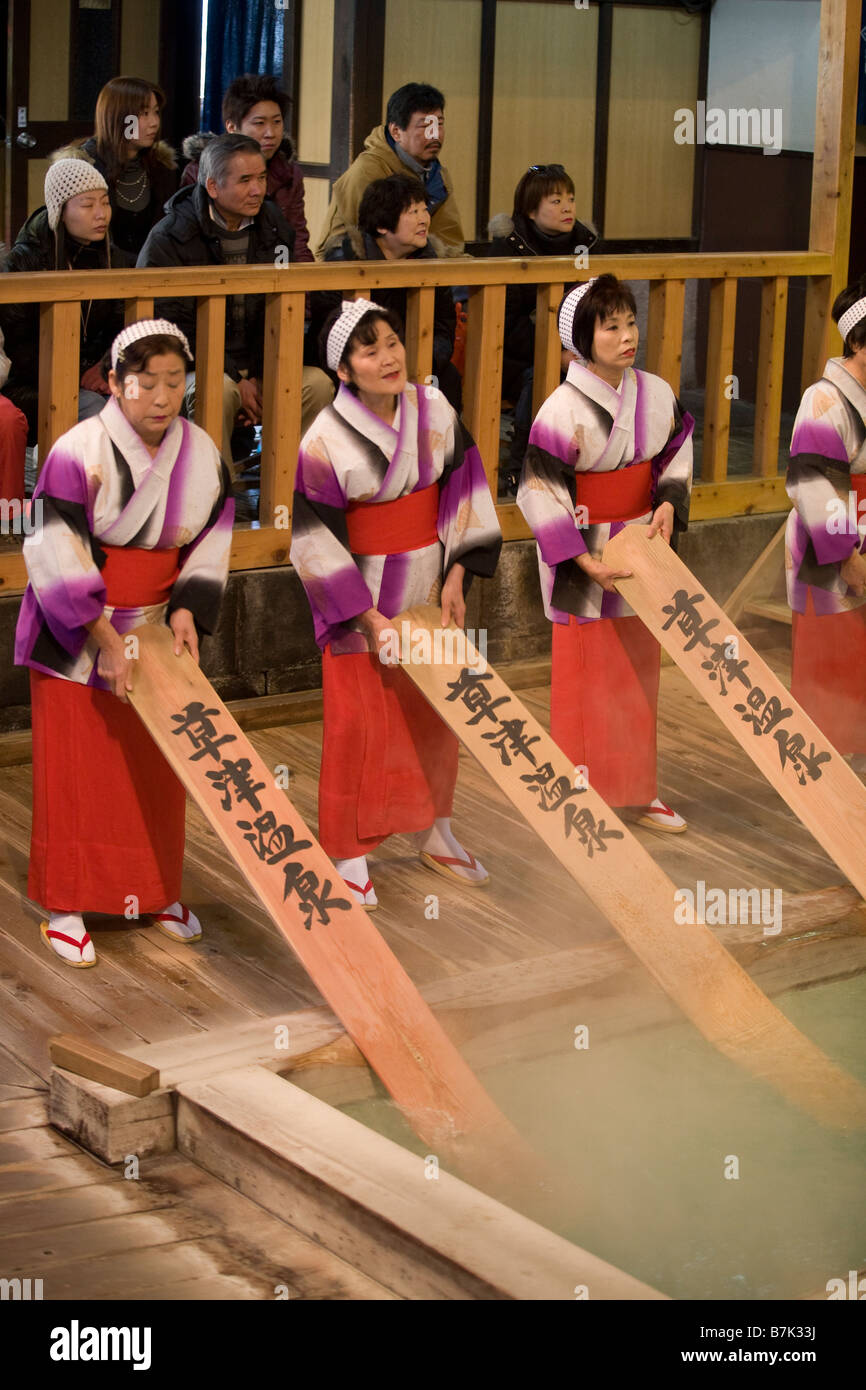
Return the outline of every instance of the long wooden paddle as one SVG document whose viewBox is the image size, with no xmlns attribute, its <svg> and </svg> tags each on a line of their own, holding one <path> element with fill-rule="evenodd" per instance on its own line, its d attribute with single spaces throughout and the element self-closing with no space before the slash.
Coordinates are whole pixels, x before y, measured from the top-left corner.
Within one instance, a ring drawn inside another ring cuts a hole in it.
<svg viewBox="0 0 866 1390">
<path fill-rule="evenodd" d="M 189 654 L 174 656 L 172 635 L 166 627 L 138 627 L 139 654 L 130 700 L 138 715 L 282 934 L 419 1135 L 440 1153 L 456 1154 L 463 1169 L 489 1173 L 494 1154 L 513 1170 L 538 1172 L 537 1161 L 473 1075 L 362 908 L 355 903 L 324 851 Z"/>
<path fill-rule="evenodd" d="M 820 1121 L 836 1127 L 866 1127 L 866 1089 L 834 1063 L 778 1011 L 704 924 L 680 925 L 674 921 L 676 888 L 622 821 L 581 778 L 551 738 L 465 637 L 454 629 L 441 630 L 439 608 L 426 606 L 407 610 L 392 621 L 401 639 L 401 660 L 406 673 L 612 925 L 651 974 L 711 1043 Z"/>
<path fill-rule="evenodd" d="M 866 788 L 780 681 L 661 536 L 648 540 L 645 526 L 627 526 L 604 547 L 604 563 L 632 572 L 633 578 L 616 581 L 618 589 L 771 784 L 859 892 L 866 895 Z"/>
</svg>

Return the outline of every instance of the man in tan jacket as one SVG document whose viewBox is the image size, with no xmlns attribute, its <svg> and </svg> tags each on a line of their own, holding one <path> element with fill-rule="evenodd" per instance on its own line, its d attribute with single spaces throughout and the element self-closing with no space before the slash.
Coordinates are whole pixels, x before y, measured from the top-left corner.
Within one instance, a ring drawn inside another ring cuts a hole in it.
<svg viewBox="0 0 866 1390">
<path fill-rule="evenodd" d="M 412 174 L 424 184 L 427 207 L 431 215 L 430 230 L 442 244 L 446 255 L 461 255 L 464 251 L 464 235 L 453 192 L 453 182 L 438 157 L 444 138 L 444 98 L 441 92 L 427 84 L 409 83 L 394 92 L 387 103 L 385 124 L 373 130 L 366 140 L 364 149 L 347 170 L 335 183 L 324 226 L 315 253 L 317 259 L 323 259 L 325 244 L 357 227 L 359 206 L 366 187 L 373 181 L 397 173 Z"/>
</svg>

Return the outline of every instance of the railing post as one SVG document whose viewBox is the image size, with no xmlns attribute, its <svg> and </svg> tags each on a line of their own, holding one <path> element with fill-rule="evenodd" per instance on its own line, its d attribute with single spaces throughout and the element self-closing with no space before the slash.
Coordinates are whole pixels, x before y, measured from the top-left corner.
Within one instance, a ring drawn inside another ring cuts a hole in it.
<svg viewBox="0 0 866 1390">
<path fill-rule="evenodd" d="M 533 420 L 541 405 L 560 383 L 562 347 L 557 326 L 558 311 L 562 300 L 564 287 L 561 282 L 547 285 L 539 285 L 537 289 L 534 359 L 532 411 Z"/>
<path fill-rule="evenodd" d="M 769 277 L 763 280 L 755 410 L 754 471 L 756 475 L 768 477 L 777 475 L 784 364 L 788 281 L 787 277 Z"/>
<path fill-rule="evenodd" d="M 667 381 L 676 395 L 680 389 L 685 281 L 676 279 L 651 281 L 649 287 L 649 308 L 647 334 L 647 370 Z"/>
<path fill-rule="evenodd" d="M 41 470 L 50 449 L 60 436 L 75 425 L 78 419 L 78 400 L 80 369 L 80 343 L 81 303 L 76 301 L 43 301 L 39 307 L 40 332 L 39 353 L 39 400 L 37 420 L 39 465 Z"/>
<path fill-rule="evenodd" d="M 435 289 L 431 287 L 409 288 L 407 294 L 405 334 L 408 379 L 413 382 L 423 382 L 433 372 L 433 346 Z"/>
<path fill-rule="evenodd" d="M 833 276 L 807 280 L 806 309 L 802 369 L 802 390 L 820 377 L 825 361 L 839 345 L 830 314 L 833 300 L 847 282 L 852 202 L 861 6 L 852 0 L 821 0 L 817 92 L 810 223 L 809 249 L 833 255 Z"/>
<path fill-rule="evenodd" d="M 204 296 L 198 300 L 196 313 L 195 410 L 195 422 L 209 434 L 222 453 L 223 442 L 223 394 L 226 298 L 222 296 Z"/>
<path fill-rule="evenodd" d="M 464 383 L 464 417 L 481 455 L 493 497 L 497 497 L 500 442 L 501 387 L 505 294 L 505 284 L 482 285 L 470 293 L 468 309 L 466 364 Z"/>
<path fill-rule="evenodd" d="M 154 315 L 154 298 L 137 298 L 129 298 L 124 301 L 124 322 L 126 326 L 143 319 L 152 319 Z"/>
<path fill-rule="evenodd" d="M 731 396 L 727 389 L 732 372 L 734 345 L 737 287 L 736 279 L 725 279 L 711 281 L 709 311 L 705 398 L 705 413 L 701 475 L 701 481 L 720 481 L 726 477 L 730 426 Z"/>
<path fill-rule="evenodd" d="M 288 550 L 291 511 L 301 429 L 305 296 L 301 291 L 266 295 L 265 323 L 260 507 L 259 514 L 262 526 L 275 526 L 284 533 Z"/>
</svg>

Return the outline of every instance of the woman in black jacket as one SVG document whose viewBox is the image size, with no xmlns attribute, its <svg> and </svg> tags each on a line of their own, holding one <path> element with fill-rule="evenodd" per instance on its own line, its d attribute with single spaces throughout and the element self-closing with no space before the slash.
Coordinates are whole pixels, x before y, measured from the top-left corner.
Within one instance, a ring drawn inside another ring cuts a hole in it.
<svg viewBox="0 0 866 1390">
<path fill-rule="evenodd" d="M 108 231 L 112 213 L 106 182 L 86 159 L 60 159 L 51 164 L 45 179 L 46 205 L 32 214 L 21 229 L 6 262 L 5 272 L 108 269 L 131 265 L 130 258 L 109 242 Z M 7 303 L 0 306 L 0 326 L 5 337 L 6 350 L 12 364 L 4 392 L 28 418 L 28 443 L 36 443 L 39 383 L 39 305 L 35 303 Z M 123 301 L 95 299 L 80 303 L 80 361 L 79 420 L 101 412 L 110 392 L 102 367 L 102 358 L 123 326 Z"/>
<path fill-rule="evenodd" d="M 140 78 L 120 76 L 110 80 L 100 91 L 95 110 L 95 134 L 81 144 L 69 146 L 57 151 L 53 158 L 86 157 L 106 180 L 112 211 L 112 238 L 117 246 L 131 255 L 133 264 L 150 230 L 165 214 L 165 204 L 178 188 L 178 174 L 174 150 L 158 138 L 166 96 L 155 84 Z"/>
<path fill-rule="evenodd" d="M 487 255 L 500 257 L 569 256 L 588 252 L 598 238 L 593 228 L 576 219 L 574 210 L 575 196 L 574 183 L 561 164 L 534 165 L 524 173 L 515 190 L 512 217 L 497 217 L 490 222 L 489 230 L 493 240 Z M 515 492 L 527 445 L 531 421 L 535 335 L 536 284 L 510 284 L 506 291 L 503 372 L 503 395 L 515 404 L 515 423 L 510 448 L 510 469 L 506 480 L 509 491 Z M 567 369 L 569 354 L 563 353 L 562 371 Z M 566 294 L 573 285 L 566 284 Z"/>
</svg>

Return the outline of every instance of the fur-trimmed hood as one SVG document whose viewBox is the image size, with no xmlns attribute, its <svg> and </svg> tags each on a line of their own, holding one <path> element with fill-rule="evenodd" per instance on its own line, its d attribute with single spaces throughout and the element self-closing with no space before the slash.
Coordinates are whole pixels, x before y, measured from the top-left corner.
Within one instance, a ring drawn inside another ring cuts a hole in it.
<svg viewBox="0 0 866 1390">
<path fill-rule="evenodd" d="M 191 162 L 199 162 L 202 153 L 207 144 L 218 135 L 214 132 L 208 131 L 194 133 L 184 138 L 182 142 L 182 153 L 184 158 Z M 290 137 L 286 134 L 274 155 L 282 153 L 289 162 L 294 162 L 296 158 L 294 146 Z"/>
<path fill-rule="evenodd" d="M 104 162 L 96 155 L 96 142 L 93 136 L 82 142 L 70 144 L 53 151 L 49 156 L 50 164 L 64 158 L 82 158 L 99 168 L 101 173 L 104 168 Z M 152 150 L 155 159 L 167 169 L 174 171 L 177 167 L 176 151 L 164 141 L 157 141 Z"/>
</svg>

